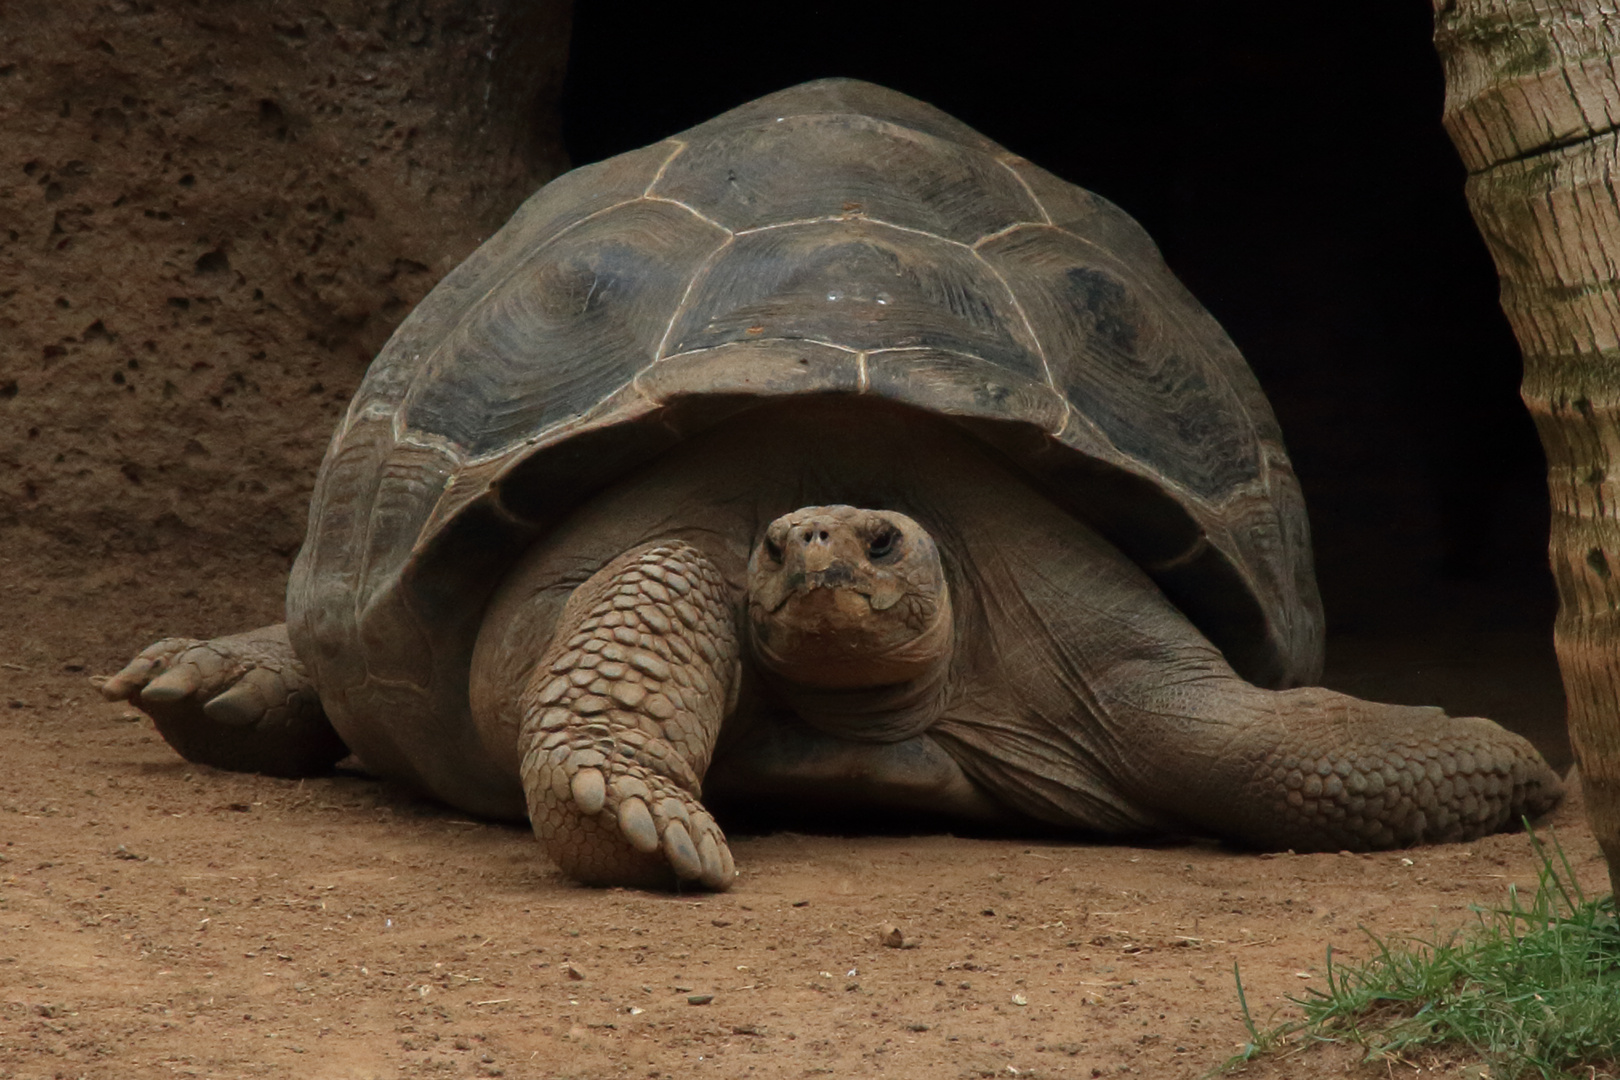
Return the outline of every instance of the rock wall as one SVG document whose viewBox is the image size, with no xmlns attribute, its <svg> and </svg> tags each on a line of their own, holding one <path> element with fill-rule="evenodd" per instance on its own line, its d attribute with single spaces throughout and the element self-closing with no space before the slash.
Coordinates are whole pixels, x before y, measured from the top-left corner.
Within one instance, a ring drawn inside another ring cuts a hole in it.
<svg viewBox="0 0 1620 1080">
<path fill-rule="evenodd" d="M 51 615 L 124 595 L 136 614 L 96 619 L 114 652 L 178 613 L 208 625 L 165 627 L 199 633 L 276 616 L 283 573 L 302 539 L 309 491 L 330 430 L 376 350 L 415 303 L 538 186 L 565 167 L 557 116 L 571 18 L 567 0 L 344 0 L 311 2 L 25 0 L 7 5 L 0 34 L 0 608 L 28 626 L 24 652 L 69 640 L 87 628 Z"/>
</svg>

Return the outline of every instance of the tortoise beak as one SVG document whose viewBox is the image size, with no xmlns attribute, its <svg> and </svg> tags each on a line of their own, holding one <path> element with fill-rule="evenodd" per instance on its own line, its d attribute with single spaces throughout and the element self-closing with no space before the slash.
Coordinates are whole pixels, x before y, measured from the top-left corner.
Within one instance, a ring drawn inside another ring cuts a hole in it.
<svg viewBox="0 0 1620 1080">
<path fill-rule="evenodd" d="M 816 571 L 789 571 L 780 578 L 780 587 L 767 597 L 762 597 L 766 610 L 776 612 L 791 600 L 815 608 L 831 606 L 834 593 L 845 592 L 871 602 L 875 591 L 869 583 L 864 585 L 860 582 L 854 569 L 842 562 L 834 562 L 823 569 Z"/>
<path fill-rule="evenodd" d="M 815 609 L 832 606 L 830 593 L 846 590 L 868 600 L 879 591 L 873 570 L 866 558 L 866 543 L 846 519 L 831 515 L 806 515 L 773 527 L 771 540 L 779 554 L 781 569 L 775 576 L 775 586 L 758 598 L 767 611 L 777 611 L 791 599 L 806 600 L 818 592 L 830 598 L 810 604 Z"/>
<path fill-rule="evenodd" d="M 847 562 L 834 562 L 823 568 L 805 573 L 803 577 L 804 586 L 798 591 L 804 592 L 815 589 L 828 589 L 856 587 L 856 591 L 865 591 L 858 588 L 856 572 Z"/>
</svg>

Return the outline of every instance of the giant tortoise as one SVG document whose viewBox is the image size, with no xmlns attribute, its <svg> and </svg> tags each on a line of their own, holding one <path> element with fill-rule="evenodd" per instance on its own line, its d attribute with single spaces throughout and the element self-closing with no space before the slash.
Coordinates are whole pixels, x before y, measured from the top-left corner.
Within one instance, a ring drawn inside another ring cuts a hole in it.
<svg viewBox="0 0 1620 1080">
<path fill-rule="evenodd" d="M 1526 741 L 1485 720 L 1363 701 L 1317 687 L 1324 630 L 1301 494 L 1270 409 L 1239 353 L 1123 211 L 1012 154 L 927 104 L 863 82 L 827 79 L 772 94 L 656 145 L 570 172 L 542 189 L 417 307 L 376 359 L 335 434 L 316 482 L 306 540 L 290 577 L 284 625 L 206 642 L 170 638 L 147 649 L 103 688 L 144 708 L 182 756 L 226 768 L 294 776 L 326 769 L 350 751 L 369 769 L 481 816 L 529 819 L 551 859 L 588 883 L 731 885 L 734 861 L 706 802 L 832 810 L 880 825 L 907 814 L 1108 838 L 1201 832 L 1257 848 L 1365 849 L 1476 837 L 1553 806 L 1560 782 Z"/>
</svg>

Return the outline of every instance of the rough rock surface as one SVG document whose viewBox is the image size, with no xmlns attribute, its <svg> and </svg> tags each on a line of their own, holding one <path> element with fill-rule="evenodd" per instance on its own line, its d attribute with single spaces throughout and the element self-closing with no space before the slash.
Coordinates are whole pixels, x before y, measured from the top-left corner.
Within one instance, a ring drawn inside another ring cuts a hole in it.
<svg viewBox="0 0 1620 1080">
<path fill-rule="evenodd" d="M 221 577 L 241 583 L 219 593 L 218 627 L 275 616 L 281 578 L 301 539 L 309 490 L 331 426 L 377 348 L 418 299 L 540 184 L 564 168 L 555 107 L 567 54 L 567 0 L 533 4 L 497 0 L 172 3 L 29 0 L 7 5 L 0 31 L 0 388 L 0 579 L 26 603 L 76 603 L 82 593 L 128 586 L 159 609 L 195 586 L 200 597 Z"/>
</svg>

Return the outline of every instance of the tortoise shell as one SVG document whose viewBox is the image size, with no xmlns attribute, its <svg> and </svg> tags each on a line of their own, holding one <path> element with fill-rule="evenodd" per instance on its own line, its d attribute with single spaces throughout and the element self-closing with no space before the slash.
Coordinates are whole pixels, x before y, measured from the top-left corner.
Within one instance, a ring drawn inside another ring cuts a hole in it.
<svg viewBox="0 0 1620 1080">
<path fill-rule="evenodd" d="M 996 447 L 1136 561 L 1250 681 L 1274 687 L 1315 679 L 1324 633 L 1302 497 L 1269 405 L 1234 344 L 1169 271 L 1143 229 L 1112 204 L 1047 173 L 930 106 L 868 83 L 824 79 L 769 95 L 658 144 L 569 172 L 546 186 L 421 302 L 375 359 L 333 439 L 317 480 L 306 538 L 288 589 L 288 627 L 339 731 L 371 766 L 439 786 L 394 748 L 405 743 L 482 756 L 466 714 L 467 664 L 486 598 L 517 555 L 582 499 L 687 436 L 751 406 L 795 395 L 872 395 L 951 419 Z"/>
</svg>

